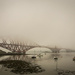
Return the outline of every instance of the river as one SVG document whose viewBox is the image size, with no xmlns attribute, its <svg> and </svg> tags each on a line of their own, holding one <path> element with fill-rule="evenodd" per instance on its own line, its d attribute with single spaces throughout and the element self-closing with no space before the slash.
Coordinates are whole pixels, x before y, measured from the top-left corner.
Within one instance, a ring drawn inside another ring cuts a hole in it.
<svg viewBox="0 0 75 75">
<path fill-rule="evenodd" d="M 75 61 L 73 61 L 73 59 L 75 55 L 75 53 L 71 52 L 66 53 L 68 52 L 62 52 L 60 53 L 41 53 L 41 55 L 14 55 L 4 56 L 0 56 L 0 75 L 75 75 Z M 36 56 L 36 58 L 32 58 L 32 56 Z M 54 59 L 54 57 L 56 57 L 59 59 Z M 26 67 L 27 66 L 29 67 Z"/>
</svg>

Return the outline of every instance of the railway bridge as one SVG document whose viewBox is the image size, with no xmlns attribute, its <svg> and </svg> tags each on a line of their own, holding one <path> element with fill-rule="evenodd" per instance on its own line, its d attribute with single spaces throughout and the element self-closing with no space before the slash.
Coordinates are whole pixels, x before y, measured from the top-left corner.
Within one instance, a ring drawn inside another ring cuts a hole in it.
<svg viewBox="0 0 75 75">
<path fill-rule="evenodd" d="M 25 54 L 26 52 L 27 51 L 33 48 L 39 47 L 40 48 L 46 48 L 50 49 L 53 53 L 59 53 L 62 48 L 56 48 L 58 47 L 53 48 L 45 46 L 39 46 L 39 45 L 35 43 L 31 44 L 33 43 L 29 44 L 26 42 L 23 43 L 21 42 L 10 41 L 10 43 L 9 43 L 4 39 L 3 38 L 1 43 L 0 41 L 0 47 L 1 47 L 10 51 L 13 53 L 21 53 Z M 66 49 L 67 52 L 70 51 L 72 50 Z"/>
</svg>

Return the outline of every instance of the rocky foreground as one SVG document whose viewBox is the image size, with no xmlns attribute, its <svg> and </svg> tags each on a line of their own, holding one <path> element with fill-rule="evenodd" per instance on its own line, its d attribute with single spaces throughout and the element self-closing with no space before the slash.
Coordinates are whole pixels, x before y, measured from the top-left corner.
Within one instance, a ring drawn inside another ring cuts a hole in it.
<svg viewBox="0 0 75 75">
<path fill-rule="evenodd" d="M 75 71 L 65 70 L 58 70 L 57 73 L 58 71 L 58 75 L 75 75 Z"/>
<path fill-rule="evenodd" d="M 1 64 L 5 67 L 9 69 L 10 69 L 10 71 L 15 73 L 18 74 L 24 74 L 35 73 L 39 73 L 45 71 L 45 70 L 40 67 L 41 66 L 34 64 L 36 65 L 31 64 L 31 63 L 19 60 L 8 60 L 4 61 L 0 61 L 0 65 Z"/>
</svg>

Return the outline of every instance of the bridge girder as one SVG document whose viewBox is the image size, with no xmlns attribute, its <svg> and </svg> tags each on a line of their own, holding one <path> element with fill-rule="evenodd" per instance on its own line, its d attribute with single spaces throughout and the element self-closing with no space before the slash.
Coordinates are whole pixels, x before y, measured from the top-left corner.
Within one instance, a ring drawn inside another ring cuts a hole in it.
<svg viewBox="0 0 75 75">
<path fill-rule="evenodd" d="M 9 43 L 4 39 L 2 39 L 2 43 L 1 41 L 0 46 L 7 49 L 12 51 L 13 52 L 24 52 L 24 53 L 28 50 L 35 47 L 35 46 L 39 46 L 37 44 L 33 44 L 33 45 L 29 43 L 29 44 L 26 42 L 22 42 L 10 40 L 10 43 Z"/>
<path fill-rule="evenodd" d="M 53 53 L 59 53 L 61 49 L 59 48 L 53 48 L 45 46 L 40 46 L 36 44 L 31 44 L 31 45 L 26 42 L 27 43 L 23 42 L 23 43 L 16 41 L 10 40 L 10 43 L 6 43 L 8 42 L 4 39 L 1 40 L 4 42 L 0 43 L 0 46 L 7 49 L 12 51 L 13 52 L 21 52 L 21 51 L 25 53 L 27 51 L 33 48 L 37 47 L 41 47 L 50 49 Z M 65 50 L 68 51 L 70 50 Z"/>
</svg>

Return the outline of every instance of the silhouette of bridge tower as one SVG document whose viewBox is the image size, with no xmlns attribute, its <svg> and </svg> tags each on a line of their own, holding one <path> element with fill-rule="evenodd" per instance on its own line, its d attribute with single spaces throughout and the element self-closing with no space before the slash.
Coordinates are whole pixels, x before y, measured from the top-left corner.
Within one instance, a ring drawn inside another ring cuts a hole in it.
<svg viewBox="0 0 75 75">
<path fill-rule="evenodd" d="M 54 53 L 59 53 L 61 49 L 62 48 L 57 48 L 57 46 L 53 47 L 47 46 L 41 46 L 39 47 L 46 48 L 47 48 L 51 50 L 53 54 Z"/>
<path fill-rule="evenodd" d="M 55 48 L 48 47 L 50 48 L 48 49 L 51 49 L 53 53 L 60 53 L 58 52 L 62 49 L 58 48 L 57 47 L 56 45 Z"/>
</svg>

